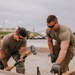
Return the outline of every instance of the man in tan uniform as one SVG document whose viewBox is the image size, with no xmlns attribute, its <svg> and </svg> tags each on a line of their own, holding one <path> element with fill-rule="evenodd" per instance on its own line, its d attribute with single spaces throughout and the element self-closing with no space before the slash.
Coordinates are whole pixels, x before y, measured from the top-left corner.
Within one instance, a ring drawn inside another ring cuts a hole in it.
<svg viewBox="0 0 75 75">
<path fill-rule="evenodd" d="M 59 24 L 58 21 L 57 17 L 54 15 L 49 15 L 47 18 L 47 24 L 48 28 L 47 28 L 46 32 L 48 39 L 48 44 L 50 52 L 51 60 L 51 61 L 53 64 L 51 70 L 51 72 L 55 72 L 54 73 L 58 72 L 58 69 L 61 68 L 61 72 L 63 73 L 69 70 L 69 66 L 68 66 L 70 62 L 73 57 L 73 52 L 75 48 L 75 37 L 70 29 L 70 28 L 67 27 Z M 56 42 L 55 45 L 53 45 L 53 39 L 57 41 Z"/>
<path fill-rule="evenodd" d="M 11 33 L 6 35 L 7 36 L 4 36 L 1 47 L 0 52 L 0 69 L 4 69 L 8 71 L 10 70 L 10 67 L 8 65 L 8 63 L 7 63 L 11 56 L 12 56 L 12 57 L 15 61 L 19 61 L 17 60 L 21 59 L 19 60 L 23 61 L 16 66 L 16 71 L 19 73 L 25 74 L 25 69 L 23 56 L 26 54 L 26 37 L 25 39 L 26 35 L 26 29 L 25 29 L 21 27 L 19 27 L 16 31 L 15 33 Z"/>
</svg>

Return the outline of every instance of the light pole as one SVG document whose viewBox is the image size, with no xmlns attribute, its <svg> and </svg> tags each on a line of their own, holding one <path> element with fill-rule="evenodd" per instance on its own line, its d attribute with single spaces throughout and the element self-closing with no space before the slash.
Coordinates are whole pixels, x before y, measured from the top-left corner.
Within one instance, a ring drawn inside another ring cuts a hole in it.
<svg viewBox="0 0 75 75">
<path fill-rule="evenodd" d="M 35 27 L 33 27 L 33 33 L 35 31 Z"/>
<path fill-rule="evenodd" d="M 5 21 L 3 21 L 3 28 L 5 28 Z"/>
</svg>

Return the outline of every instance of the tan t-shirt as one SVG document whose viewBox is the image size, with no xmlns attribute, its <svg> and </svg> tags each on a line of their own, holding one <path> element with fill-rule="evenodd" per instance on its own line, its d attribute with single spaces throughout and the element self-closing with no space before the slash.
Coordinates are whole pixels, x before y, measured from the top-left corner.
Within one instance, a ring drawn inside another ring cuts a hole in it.
<svg viewBox="0 0 75 75">
<path fill-rule="evenodd" d="M 11 53 L 17 51 L 22 47 L 26 46 L 26 39 L 24 39 L 21 41 L 16 41 L 13 37 L 13 33 L 9 33 L 11 34 L 6 34 L 8 35 L 4 36 L 1 47 L 2 50 L 6 50 Z"/>
<path fill-rule="evenodd" d="M 61 41 L 70 40 L 70 45 L 75 46 L 75 37 L 71 30 L 69 30 L 71 29 L 65 26 L 61 25 L 60 24 L 59 29 L 57 32 L 49 30 L 51 29 L 49 28 L 47 28 L 46 33 L 48 38 L 51 38 L 56 40 L 59 45 L 61 43 Z"/>
</svg>

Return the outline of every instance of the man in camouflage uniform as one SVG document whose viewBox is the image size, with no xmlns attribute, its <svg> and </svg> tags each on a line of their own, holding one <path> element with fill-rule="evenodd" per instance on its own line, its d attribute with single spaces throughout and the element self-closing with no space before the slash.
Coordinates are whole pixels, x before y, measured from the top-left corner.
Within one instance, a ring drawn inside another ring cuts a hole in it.
<svg viewBox="0 0 75 75">
<path fill-rule="evenodd" d="M 20 58 L 21 63 L 19 63 L 16 67 L 16 72 L 20 73 L 25 74 L 25 68 L 24 63 L 25 59 L 24 61 L 23 57 L 26 53 L 26 37 L 25 39 L 26 35 L 26 29 L 25 29 L 21 27 L 19 27 L 16 31 L 16 32 L 5 35 L 3 39 L 0 51 L 0 69 L 4 69 L 8 71 L 10 71 L 10 67 L 8 65 L 8 63 L 7 63 L 11 56 L 12 56 L 12 58 L 17 62 Z"/>
<path fill-rule="evenodd" d="M 51 72 L 55 72 L 54 73 L 58 72 L 59 67 L 60 68 L 62 73 L 63 73 L 69 70 L 69 66 L 68 66 L 70 62 L 73 57 L 73 52 L 75 48 L 75 37 L 70 29 L 70 28 L 67 27 L 59 24 L 58 21 L 57 17 L 54 15 L 49 15 L 47 18 L 47 24 L 48 28 L 47 28 L 46 32 L 48 39 L 48 44 L 50 52 L 51 60 L 51 61 L 53 64 L 51 70 Z M 57 41 L 56 42 L 55 45 L 53 45 L 53 39 Z"/>
</svg>

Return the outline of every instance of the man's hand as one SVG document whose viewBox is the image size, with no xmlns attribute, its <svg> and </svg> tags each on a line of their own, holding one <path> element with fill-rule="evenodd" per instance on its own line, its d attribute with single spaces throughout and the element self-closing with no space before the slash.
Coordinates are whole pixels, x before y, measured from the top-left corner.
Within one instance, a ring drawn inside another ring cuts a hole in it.
<svg viewBox="0 0 75 75">
<path fill-rule="evenodd" d="M 50 72 L 56 74 L 54 73 L 59 73 L 60 71 L 60 65 L 59 65 L 55 63 L 53 63 L 52 67 Z"/>
<path fill-rule="evenodd" d="M 20 61 L 23 62 L 26 60 L 22 57 L 24 56 L 20 56 Z"/>
<path fill-rule="evenodd" d="M 5 68 L 6 71 L 10 71 L 10 67 L 8 66 L 6 67 Z"/>
<path fill-rule="evenodd" d="M 51 61 L 53 64 L 56 60 L 56 58 L 54 54 L 50 54 L 51 58 Z"/>
</svg>

